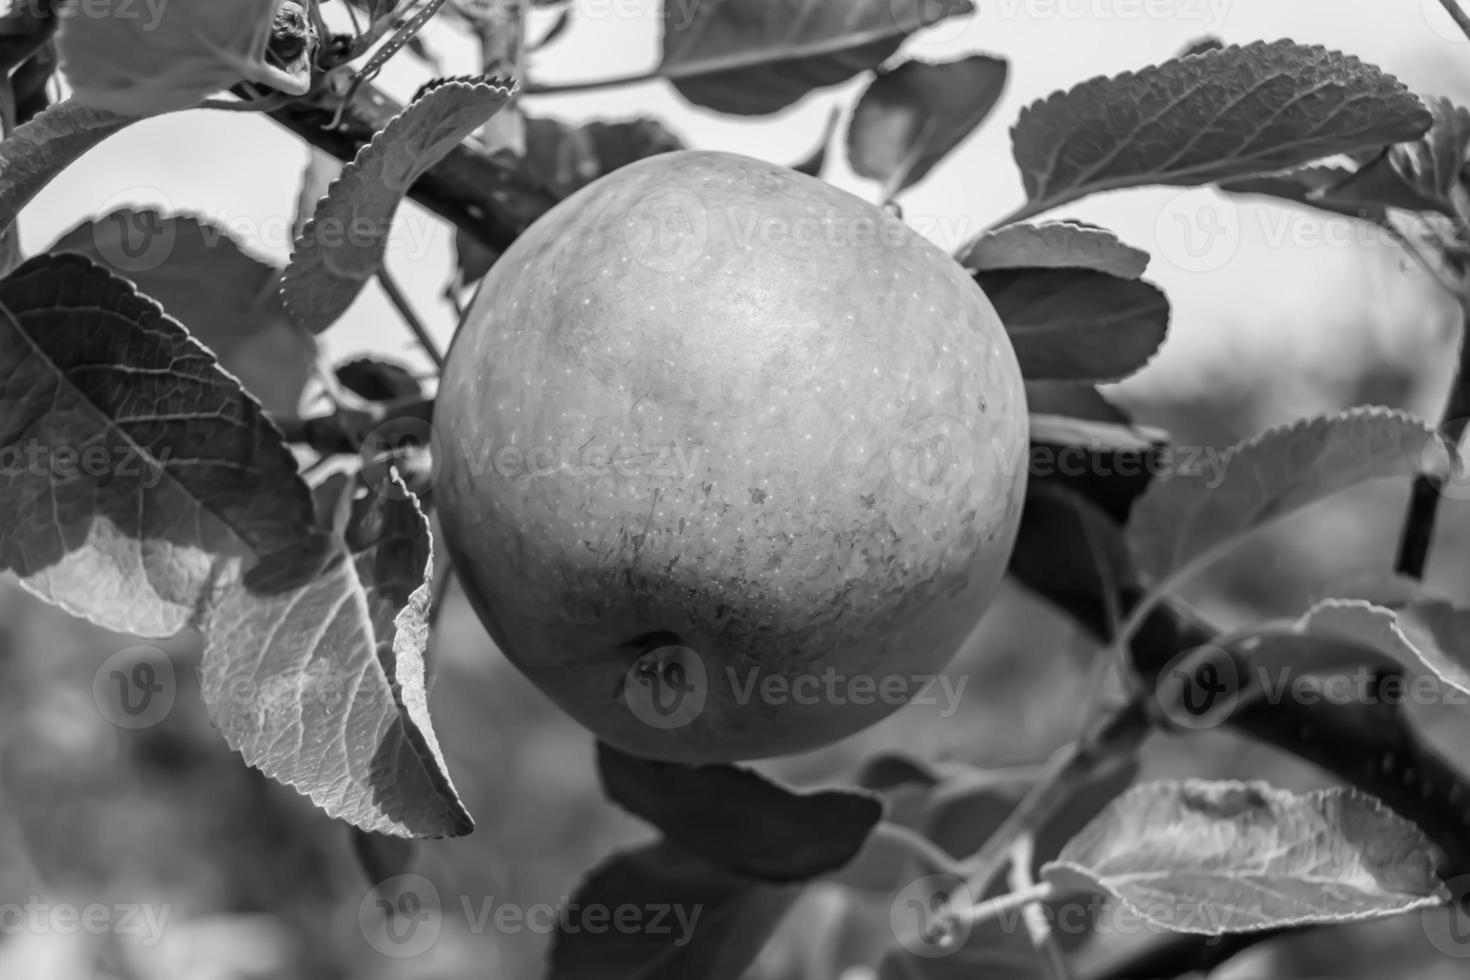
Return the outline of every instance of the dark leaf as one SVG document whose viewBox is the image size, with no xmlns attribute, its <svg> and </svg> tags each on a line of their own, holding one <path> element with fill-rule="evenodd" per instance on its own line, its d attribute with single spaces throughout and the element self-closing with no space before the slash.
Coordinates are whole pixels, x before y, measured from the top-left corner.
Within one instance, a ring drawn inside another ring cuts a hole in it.
<svg viewBox="0 0 1470 980">
<path fill-rule="evenodd" d="M 408 369 L 398 363 L 374 357 L 359 357 L 339 365 L 335 371 L 338 381 L 348 390 L 368 401 L 387 402 L 405 398 L 420 397 L 423 393 L 423 385 Z"/>
<path fill-rule="evenodd" d="M 714 864 L 754 878 L 777 882 L 804 881 L 840 867 L 858 852 L 871 829 L 882 817 L 882 804 L 869 794 L 832 790 L 799 795 L 750 770 L 726 765 L 695 766 L 642 760 L 598 742 L 598 767 L 606 796 L 656 827 L 671 841 Z"/>
<path fill-rule="evenodd" d="M 832 85 L 877 67 L 894 54 L 907 35 L 946 18 L 973 13 L 972 0 L 768 0 L 754 4 L 745 0 L 712 0 L 695 4 L 665 2 L 661 73 L 690 102 L 722 112 L 745 115 L 771 114 L 790 105 L 814 89 Z"/>
<path fill-rule="evenodd" d="M 802 160 L 792 165 L 792 169 L 809 176 L 820 177 L 825 165 L 831 143 L 841 116 L 840 110 L 835 106 L 829 113 L 818 145 L 812 153 Z"/>
<path fill-rule="evenodd" d="M 1141 276 L 1149 263 L 1149 253 L 1123 243 L 1112 231 L 1076 221 L 1049 221 L 1035 224 L 1012 224 L 984 233 L 959 251 L 957 258 L 966 269 L 972 272 L 1025 268 L 1065 268 L 1088 269 L 1127 279 L 1135 279 Z"/>
<path fill-rule="evenodd" d="M 1154 355 L 1168 330 L 1169 304 L 1163 293 L 1152 284 L 1083 269 L 1010 269 L 978 273 L 975 278 L 998 312 L 1014 346 L 1025 377 L 1029 380 L 1103 381 L 1120 379 L 1138 370 Z"/>
<path fill-rule="evenodd" d="M 936 164 L 963 140 L 988 116 L 1005 87 L 1008 65 L 1004 59 L 983 55 L 972 55 L 955 61 L 935 64 L 912 60 L 879 72 L 859 100 L 849 122 L 846 150 L 855 174 L 882 182 L 890 195 L 921 181 Z"/>
<path fill-rule="evenodd" d="M 319 352 L 314 338 L 290 321 L 280 300 L 278 286 L 282 270 L 249 254 L 223 229 L 190 215 L 166 216 L 154 211 L 123 209 L 79 225 L 50 245 L 51 252 L 74 252 L 135 283 L 139 291 L 163 305 L 166 314 L 180 321 L 270 412 L 295 413 Z"/>
<path fill-rule="evenodd" d="M 577 889 L 552 941 L 547 980 L 736 980 L 743 975 L 800 894 L 800 887 L 755 883 L 717 868 L 667 842 L 658 842 L 617 854 L 594 869 Z M 590 915 L 607 916 L 624 907 L 641 910 L 652 916 L 655 909 L 667 910 L 656 925 L 650 918 L 630 928 L 595 927 Z M 575 910 L 590 918 L 583 922 Z"/>
</svg>

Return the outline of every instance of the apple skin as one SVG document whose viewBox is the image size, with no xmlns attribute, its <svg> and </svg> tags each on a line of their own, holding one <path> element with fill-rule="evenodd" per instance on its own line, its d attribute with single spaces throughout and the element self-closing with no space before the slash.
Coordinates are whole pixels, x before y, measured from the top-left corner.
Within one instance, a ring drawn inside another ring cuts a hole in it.
<svg viewBox="0 0 1470 980">
<path fill-rule="evenodd" d="M 630 754 L 678 762 L 738 761 L 810 750 L 862 730 L 900 707 L 951 659 L 994 596 L 1014 542 L 1027 478 L 1027 413 L 1021 372 L 996 312 L 958 263 L 886 212 L 821 180 L 728 152 L 681 151 L 647 158 L 599 179 L 562 202 L 513 243 L 484 280 L 453 341 L 433 422 L 441 467 L 434 488 L 449 551 L 476 610 L 498 647 L 546 694 L 595 734 Z"/>
</svg>

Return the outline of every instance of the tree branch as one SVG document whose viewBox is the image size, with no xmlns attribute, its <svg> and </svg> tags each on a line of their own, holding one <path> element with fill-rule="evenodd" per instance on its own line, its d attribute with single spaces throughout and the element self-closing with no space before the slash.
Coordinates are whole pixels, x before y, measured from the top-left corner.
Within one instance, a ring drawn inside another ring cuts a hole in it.
<svg viewBox="0 0 1470 980">
<path fill-rule="evenodd" d="M 1395 569 L 1401 574 L 1417 579 L 1422 579 L 1428 561 L 1442 493 L 1440 483 L 1436 478 L 1421 474 L 1414 482 L 1401 534 Z M 1461 299 L 1462 317 L 1461 338 L 1457 365 L 1441 420 L 1440 433 L 1453 444 L 1458 445 L 1470 414 L 1470 304 Z"/>
<path fill-rule="evenodd" d="M 408 197 L 492 249 L 502 250 L 557 202 L 551 192 L 524 170 L 462 143 L 415 182 Z M 270 112 L 272 118 L 313 146 L 348 162 L 403 108 L 374 86 L 365 86 L 351 105 L 344 112 L 339 127 L 328 129 L 333 113 L 321 106 L 302 101 Z"/>
</svg>

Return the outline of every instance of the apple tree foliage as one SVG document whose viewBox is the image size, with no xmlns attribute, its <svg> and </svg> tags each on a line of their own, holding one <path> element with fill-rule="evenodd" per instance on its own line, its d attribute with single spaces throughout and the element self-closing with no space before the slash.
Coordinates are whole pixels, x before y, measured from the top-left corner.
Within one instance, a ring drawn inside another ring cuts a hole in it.
<svg viewBox="0 0 1470 980">
<path fill-rule="evenodd" d="M 381 879 L 406 859 L 390 840 L 471 832 L 428 714 L 425 657 L 437 584 L 422 482 L 427 449 L 369 435 L 430 418 L 431 388 L 401 365 L 368 358 L 327 365 L 316 343 L 371 280 L 386 288 L 432 356 L 439 357 L 395 287 L 384 248 L 398 205 L 410 197 L 456 230 L 456 302 L 513 239 L 560 198 L 622 164 L 683 145 L 655 119 L 573 125 L 527 114 L 520 97 L 662 79 L 695 107 L 747 117 L 776 113 L 822 87 L 865 78 L 841 136 L 835 114 L 802 171 L 817 173 L 838 152 L 891 203 L 989 118 L 1007 79 L 1007 59 L 989 52 L 932 64 L 903 54 L 908 35 L 974 12 L 969 0 L 731 0 L 667 4 L 658 65 L 638 75 L 563 86 L 525 79 L 521 55 L 576 27 L 576 3 L 565 4 L 545 37 L 501 37 L 479 75 L 436 78 L 400 107 L 372 83 L 389 57 L 432 57 L 415 34 L 436 19 L 486 35 L 524 29 L 519 2 L 355 0 L 352 19 L 315 0 L 217 0 L 167 5 L 153 31 L 126 17 L 69 17 L 49 2 L 15 6 L 0 40 L 0 262 L 0 428 L 4 443 L 130 463 L 0 475 L 0 565 L 36 595 L 106 628 L 151 638 L 195 628 L 205 636 L 202 692 L 225 739 L 250 763 L 357 829 L 363 865 Z M 1171 307 L 1144 275 L 1150 255 L 1103 228 L 1047 214 L 1089 195 L 1144 185 L 1211 186 L 1372 221 L 1395 234 L 1462 304 L 1470 304 L 1465 173 L 1470 114 L 1347 54 L 1287 39 L 1238 45 L 1209 40 L 1150 67 L 1085 81 L 1024 108 L 1009 131 L 1026 201 L 954 254 L 998 308 L 1026 373 L 1034 449 L 1086 453 L 1084 475 L 1033 474 L 1011 574 L 1095 636 L 1127 682 L 1123 704 L 1098 709 L 1085 734 L 1038 772 L 1014 776 L 890 755 L 871 759 L 849 787 L 797 793 L 742 767 L 650 763 L 598 746 L 605 795 L 658 830 L 656 842 L 610 857 L 581 882 L 578 901 L 692 903 L 704 911 L 690 942 L 648 934 L 558 934 L 548 959 L 551 977 L 738 977 L 810 882 L 831 880 L 918 911 L 874 966 L 882 977 L 936 977 L 1018 951 L 1027 976 L 1066 976 L 1066 944 L 1031 917 L 1026 930 L 996 928 L 1008 915 L 1103 895 L 1157 928 L 1180 933 L 1193 965 L 1286 929 L 1381 917 L 1464 899 L 1444 884 L 1470 873 L 1470 775 L 1434 749 L 1393 704 L 1267 699 L 1252 681 L 1266 663 L 1320 679 L 1367 667 L 1381 685 L 1423 678 L 1470 691 L 1470 611 L 1424 591 L 1422 579 L 1442 483 L 1463 474 L 1457 443 L 1470 408 L 1470 373 L 1461 367 L 1442 421 L 1369 405 L 1276 428 L 1229 448 L 1220 480 L 1168 455 L 1169 434 L 1137 425 L 1095 386 L 1140 370 L 1164 341 Z M 130 209 L 100 215 L 29 255 L 14 235 L 16 213 L 74 160 L 141 117 L 196 107 L 264 113 L 314 147 L 289 265 L 271 266 L 200 217 Z M 1395 582 L 1348 588 L 1289 618 L 1225 632 L 1178 601 L 1178 588 L 1257 530 L 1339 492 L 1378 478 L 1414 482 Z M 1138 747 L 1154 731 L 1188 732 L 1207 718 L 1320 765 L 1342 785 L 1304 795 L 1253 782 L 1136 782 Z M 232 685 L 288 680 L 293 695 L 265 712 L 231 698 Z M 914 877 L 944 885 L 904 899 Z M 316 411 L 297 413 L 308 383 Z M 51 102 L 57 72 L 70 96 Z"/>
</svg>

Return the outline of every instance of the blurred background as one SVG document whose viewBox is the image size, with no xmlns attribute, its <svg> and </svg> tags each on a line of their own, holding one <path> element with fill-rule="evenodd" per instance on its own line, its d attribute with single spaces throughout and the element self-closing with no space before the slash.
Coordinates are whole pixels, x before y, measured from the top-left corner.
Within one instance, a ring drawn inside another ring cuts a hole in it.
<svg viewBox="0 0 1470 980">
<path fill-rule="evenodd" d="M 488 928 L 463 906 L 559 904 L 594 863 L 649 832 L 599 797 L 590 739 L 504 662 L 457 591 L 449 595 L 432 651 L 431 707 L 452 774 L 479 826 L 470 838 L 421 844 L 414 869 L 435 885 L 447 909 L 436 941 L 412 956 L 385 955 L 358 913 L 372 899 L 345 830 L 299 796 L 245 768 L 207 722 L 194 681 L 198 642 L 183 636 L 162 645 L 174 666 L 175 698 L 165 717 L 144 727 L 119 726 L 93 695 L 100 666 L 137 640 L 100 632 L 34 600 L 0 579 L 0 977 L 188 980 L 539 977 L 546 930 Z M 1162 188 L 1104 195 L 1058 213 L 1102 224 L 1154 256 L 1147 275 L 1167 291 L 1174 307 L 1170 339 L 1150 367 L 1110 392 L 1142 421 L 1170 430 L 1180 444 L 1221 446 L 1291 418 L 1370 401 L 1438 415 L 1458 341 L 1457 309 L 1399 248 L 1347 221 L 1265 200 Z M 1393 72 L 1413 90 L 1470 102 L 1470 47 L 1433 0 L 1156 0 L 1145 5 L 1118 0 L 979 0 L 980 13 L 913 38 L 902 54 L 937 60 L 979 51 L 1011 59 L 1009 87 L 987 124 L 902 200 L 907 220 L 950 251 L 1022 202 L 1006 131 L 1021 107 L 1061 87 L 1167 59 L 1205 33 L 1233 43 L 1286 37 L 1348 51 Z M 268 120 L 232 113 L 189 112 L 139 124 L 109 140 L 50 186 L 21 216 L 24 247 L 39 251 L 80 221 L 127 204 L 200 214 L 224 225 L 260 257 L 283 264 L 308 150 Z M 1009 589 L 951 667 L 969 678 L 964 707 L 951 718 L 915 705 L 859 736 L 821 752 L 763 765 L 798 784 L 842 783 L 869 752 L 887 748 L 995 767 L 1037 762 L 1075 733 L 1091 645 L 1043 603 Z M 1293 613 L 1340 576 L 1389 572 L 1408 487 L 1383 483 L 1340 498 L 1274 531 L 1199 585 L 1195 599 L 1222 623 Z M 745 121 L 692 108 L 662 83 L 526 100 L 527 113 L 575 122 L 652 115 L 686 143 L 793 163 L 813 150 L 831 109 L 849 110 L 862 81 L 819 92 L 779 116 Z M 1442 926 L 1430 913 L 1260 947 L 1219 973 L 1231 977 L 1459 977 L 1470 971 L 1470 945 L 1447 957 L 1426 937 Z M 656 0 L 578 0 L 569 31 L 531 60 L 538 81 L 556 82 L 636 72 L 656 62 L 659 24 Z M 862 976 L 861 914 L 840 891 L 815 889 L 751 971 L 761 978 Z M 1144 774 L 1260 777 L 1294 789 L 1321 784 L 1321 774 L 1221 732 L 1150 743 Z M 441 295 L 454 270 L 451 231 L 411 204 L 401 210 L 387 261 L 442 345 L 456 319 Z M 428 368 L 386 300 L 371 288 L 323 339 L 332 358 L 372 352 Z M 1470 601 L 1470 512 L 1447 499 L 1429 578 L 1441 593 Z M 22 924 L 20 907 L 101 907 L 111 930 Z M 474 70 L 474 43 L 445 24 L 423 35 L 450 74 Z M 1453 756 L 1470 759 L 1470 728 L 1450 710 L 1423 708 L 1420 720 Z M 382 84 L 402 99 L 429 75 L 422 63 L 405 56 L 388 65 Z M 853 176 L 835 151 L 826 178 L 871 200 L 878 188 Z M 266 346 L 232 355 L 268 374 L 277 352 Z M 532 35 L 549 25 L 553 11 L 536 12 Z"/>
</svg>

